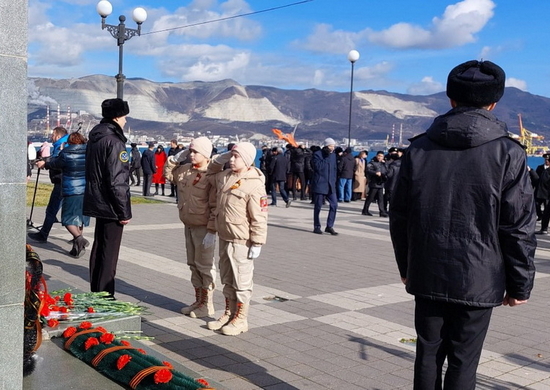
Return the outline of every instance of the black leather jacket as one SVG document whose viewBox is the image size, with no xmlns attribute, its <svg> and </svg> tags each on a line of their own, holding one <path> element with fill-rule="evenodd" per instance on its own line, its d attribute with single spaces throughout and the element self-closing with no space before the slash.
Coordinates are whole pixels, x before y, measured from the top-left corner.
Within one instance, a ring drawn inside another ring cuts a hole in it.
<svg viewBox="0 0 550 390">
<path fill-rule="evenodd" d="M 533 191 L 528 174 L 525 151 L 518 143 L 508 137 L 506 125 L 498 120 L 487 110 L 463 107 L 458 107 L 437 118 L 427 132 L 413 139 L 402 160 L 399 176 L 390 204 L 390 232 L 401 277 L 407 279 L 406 288 L 408 292 L 418 297 L 480 307 L 493 307 L 501 304 L 506 291 L 510 297 L 522 300 L 529 298 L 533 283 L 535 271 L 533 260 L 536 246 L 534 233 L 536 220 Z"/>
<path fill-rule="evenodd" d="M 130 187 L 128 183 L 129 177 L 129 155 L 126 149 L 126 139 L 120 126 L 112 121 L 104 119 L 91 130 L 87 146 L 86 159 L 86 187 L 84 197 L 83 214 L 93 217 L 121 221 L 131 219 Z"/>
</svg>

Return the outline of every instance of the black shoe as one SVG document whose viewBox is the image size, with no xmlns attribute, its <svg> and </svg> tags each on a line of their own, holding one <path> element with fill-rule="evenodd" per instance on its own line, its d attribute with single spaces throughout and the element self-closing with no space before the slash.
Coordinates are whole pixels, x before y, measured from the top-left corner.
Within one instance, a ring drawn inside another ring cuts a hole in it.
<svg viewBox="0 0 550 390">
<path fill-rule="evenodd" d="M 284 207 L 289 208 L 291 206 L 292 200 L 289 199 L 286 203 L 286 206 Z"/>
<path fill-rule="evenodd" d="M 275 203 L 270 203 L 269 206 L 277 206 L 277 204 Z"/>
<path fill-rule="evenodd" d="M 338 235 L 338 233 L 331 227 L 327 227 L 326 229 L 325 227 L 325 232 L 329 233 L 334 236 Z"/>
<path fill-rule="evenodd" d="M 172 193 L 172 194 L 167 195 L 170 197 L 175 197 L 175 194 Z"/>
<path fill-rule="evenodd" d="M 547 235 L 548 233 L 548 231 L 546 230 L 539 230 L 541 231 L 536 231 L 535 234 L 542 235 Z"/>
<path fill-rule="evenodd" d="M 387 218 L 388 216 L 388 214 L 386 213 L 380 213 L 380 217 Z"/>
<path fill-rule="evenodd" d="M 33 240 L 39 242 L 43 242 L 43 243 L 47 242 L 47 237 L 43 237 L 45 236 L 40 232 L 35 232 L 37 233 L 28 233 L 28 235 L 27 236 Z"/>
<path fill-rule="evenodd" d="M 362 215 L 369 216 L 373 216 L 373 214 L 367 211 L 364 211 L 363 210 Z"/>
<path fill-rule="evenodd" d="M 313 232 L 313 233 L 318 234 L 323 234 L 322 230 L 319 228 L 315 228 Z"/>
</svg>

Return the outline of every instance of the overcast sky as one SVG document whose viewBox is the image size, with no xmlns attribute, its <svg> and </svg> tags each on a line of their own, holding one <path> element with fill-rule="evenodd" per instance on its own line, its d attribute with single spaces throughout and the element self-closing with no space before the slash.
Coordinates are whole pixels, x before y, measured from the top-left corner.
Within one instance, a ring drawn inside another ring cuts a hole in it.
<svg viewBox="0 0 550 390">
<path fill-rule="evenodd" d="M 366 0 L 230 0 L 226 1 L 204 0 L 188 1 L 112 0 L 113 11 L 106 23 L 118 25 L 118 15 L 125 15 L 127 28 L 136 28 L 131 12 L 137 7 L 145 8 L 149 16 L 142 28 L 142 36 L 133 38 L 124 44 L 124 73 L 127 78 L 144 78 L 154 81 L 184 82 L 232 79 L 243 85 L 263 85 L 286 89 L 315 89 L 349 92 L 351 67 L 346 55 L 353 48 L 361 53 L 354 70 L 354 90 L 377 90 L 422 95 L 443 91 L 449 69 L 469 59 L 486 59 L 501 65 L 507 73 L 507 84 L 535 94 L 550 97 L 550 66 L 548 62 L 550 38 L 550 0 L 465 0 L 461 1 L 391 0 L 382 1 Z M 97 0 L 29 0 L 29 77 L 73 78 L 96 74 L 115 75 L 118 71 L 118 50 L 116 41 L 107 30 L 101 30 L 101 19 L 96 10 Z"/>
</svg>

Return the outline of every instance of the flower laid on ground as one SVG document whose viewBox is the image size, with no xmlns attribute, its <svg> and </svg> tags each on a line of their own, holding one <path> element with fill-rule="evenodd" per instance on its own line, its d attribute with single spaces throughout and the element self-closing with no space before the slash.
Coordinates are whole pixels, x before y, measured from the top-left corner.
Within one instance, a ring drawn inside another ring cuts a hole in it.
<svg viewBox="0 0 550 390">
<path fill-rule="evenodd" d="M 118 340 L 114 334 L 107 332 L 103 327 L 95 327 L 89 322 L 85 321 L 76 326 L 69 327 L 63 332 L 64 348 L 108 377 L 124 386 L 138 390 L 158 389 L 177 390 L 183 390 L 212 389 L 205 379 L 195 379 L 176 371 L 170 362 L 160 360 L 146 353 L 141 349 L 135 348 L 127 340 Z"/>
<path fill-rule="evenodd" d="M 41 299 L 43 303 L 40 315 L 42 319 L 42 324 L 54 328 L 58 326 L 60 322 L 77 322 L 89 319 L 97 320 L 100 319 L 106 320 L 122 316 L 139 315 L 143 314 L 146 308 L 137 304 L 126 302 L 107 299 L 110 295 L 106 292 L 90 293 L 80 293 L 74 294 L 66 290 L 53 292 L 50 294 L 45 291 L 41 291 Z M 52 323 L 51 319 L 57 321 Z"/>
</svg>

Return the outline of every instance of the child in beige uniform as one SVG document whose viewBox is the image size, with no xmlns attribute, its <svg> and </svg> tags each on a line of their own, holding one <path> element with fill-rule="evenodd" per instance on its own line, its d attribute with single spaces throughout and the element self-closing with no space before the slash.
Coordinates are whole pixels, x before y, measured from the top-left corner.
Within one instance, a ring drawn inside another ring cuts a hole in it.
<svg viewBox="0 0 550 390">
<path fill-rule="evenodd" d="M 217 320 L 208 322 L 208 329 L 219 330 L 226 335 L 237 335 L 248 330 L 247 318 L 253 286 L 254 261 L 260 254 L 262 245 L 266 243 L 268 202 L 265 187 L 265 177 L 258 168 L 251 167 L 256 156 L 256 149 L 251 143 L 242 142 L 237 144 L 229 151 L 218 156 L 209 164 L 208 173 L 217 192 L 216 212 L 216 228 L 219 238 L 220 271 L 221 281 L 224 285 L 223 291 L 226 301 L 225 313 Z M 222 171 L 226 162 L 230 163 L 230 169 Z"/>
<path fill-rule="evenodd" d="M 207 137 L 198 137 L 191 142 L 188 149 L 168 158 L 164 170 L 164 174 L 167 179 L 177 185 L 178 197 L 178 206 L 180 219 L 184 224 L 187 258 L 187 262 L 191 271 L 191 282 L 195 290 L 195 302 L 181 309 L 182 313 L 193 318 L 200 318 L 213 315 L 215 312 L 213 304 L 213 292 L 215 288 L 216 269 L 214 261 L 215 227 L 214 211 L 216 206 L 216 194 L 206 174 L 212 150 L 212 143 Z M 191 162 L 180 166 L 180 161 L 184 161 L 190 155 Z"/>
</svg>

